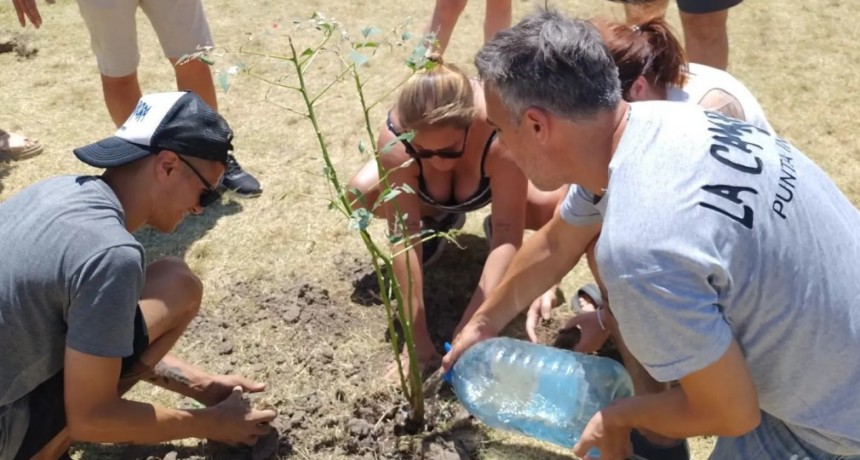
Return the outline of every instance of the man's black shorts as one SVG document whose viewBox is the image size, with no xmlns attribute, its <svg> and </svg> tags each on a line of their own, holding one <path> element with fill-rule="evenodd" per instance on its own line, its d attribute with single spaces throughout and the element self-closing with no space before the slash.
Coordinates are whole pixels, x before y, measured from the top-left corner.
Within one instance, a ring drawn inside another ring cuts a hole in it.
<svg viewBox="0 0 860 460">
<path fill-rule="evenodd" d="M 728 9 L 741 3 L 743 0 L 677 0 L 679 10 L 685 13 L 696 14 L 703 14 L 712 13 Z"/>
<path fill-rule="evenodd" d="M 29 460 L 36 454 L 65 428 L 66 424 L 64 405 L 64 386 L 63 369 L 40 385 L 29 394 L 29 401 L 30 422 L 22 444 L 14 460 Z M 134 326 L 133 353 L 130 357 L 123 358 L 121 375 L 126 377 L 149 344 L 148 331 L 139 305 L 135 313 Z"/>
</svg>

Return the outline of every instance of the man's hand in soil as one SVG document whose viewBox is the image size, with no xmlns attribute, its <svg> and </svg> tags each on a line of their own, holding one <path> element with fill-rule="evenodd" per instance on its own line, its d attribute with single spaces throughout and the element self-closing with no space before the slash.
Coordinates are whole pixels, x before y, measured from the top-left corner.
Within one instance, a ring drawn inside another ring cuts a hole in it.
<svg viewBox="0 0 860 460">
<path fill-rule="evenodd" d="M 207 406 L 213 406 L 223 401 L 231 395 L 236 387 L 241 388 L 243 392 L 252 393 L 256 393 L 264 391 L 266 386 L 264 383 L 255 382 L 241 376 L 235 375 L 214 375 L 209 377 L 200 396 L 195 399 Z"/>
<path fill-rule="evenodd" d="M 169 353 L 152 369 L 151 375 L 145 378 L 149 382 L 169 390 L 194 399 L 207 407 L 213 406 L 227 398 L 232 392 L 234 387 L 241 387 L 244 392 L 256 393 L 265 390 L 265 384 L 255 382 L 243 377 L 234 375 L 211 375 Z"/>
<path fill-rule="evenodd" d="M 210 408 L 212 415 L 209 438 L 213 440 L 233 445 L 242 444 L 253 446 L 259 438 L 268 434 L 271 430 L 270 422 L 275 419 L 276 413 L 272 410 L 259 410 L 250 408 L 243 398 L 242 386 L 236 386 L 225 400 Z"/>
<path fill-rule="evenodd" d="M 30 23 L 32 23 L 34 27 L 38 29 L 42 23 L 42 19 L 38 9 L 37 2 L 36 0 L 13 0 L 13 2 L 21 27 L 25 27 L 28 19 Z M 56 0 L 46 0 L 47 3 L 54 4 Z"/>
<path fill-rule="evenodd" d="M 442 363 L 443 370 L 447 372 L 467 349 L 479 342 L 496 336 L 498 332 L 482 314 L 477 313 L 455 338 L 452 344 L 451 349 L 443 358 Z"/>
</svg>

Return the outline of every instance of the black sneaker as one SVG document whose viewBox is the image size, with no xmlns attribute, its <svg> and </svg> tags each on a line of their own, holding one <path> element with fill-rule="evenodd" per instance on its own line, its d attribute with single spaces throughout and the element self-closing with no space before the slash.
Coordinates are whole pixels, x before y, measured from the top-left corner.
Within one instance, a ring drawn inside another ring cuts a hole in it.
<svg viewBox="0 0 860 460">
<path fill-rule="evenodd" d="M 426 217 L 422 219 L 422 229 L 434 232 L 448 232 L 452 230 L 459 230 L 465 225 L 466 219 L 466 215 L 461 213 L 445 213 L 438 218 Z M 422 243 L 422 266 L 427 267 L 435 263 L 441 256 L 449 241 L 444 236 L 438 236 L 430 239 Z"/>
<path fill-rule="evenodd" d="M 250 174 L 243 169 L 231 153 L 227 159 L 227 168 L 222 180 L 218 188 L 222 190 L 226 189 L 243 196 L 248 197 L 256 197 L 262 194 L 262 190 L 260 182 Z"/>
</svg>

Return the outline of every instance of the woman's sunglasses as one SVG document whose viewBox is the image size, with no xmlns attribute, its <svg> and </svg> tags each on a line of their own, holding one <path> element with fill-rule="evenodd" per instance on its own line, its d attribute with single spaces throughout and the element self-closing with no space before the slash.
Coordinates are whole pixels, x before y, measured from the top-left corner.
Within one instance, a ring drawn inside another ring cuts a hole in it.
<svg viewBox="0 0 860 460">
<path fill-rule="evenodd" d="M 199 198 L 199 205 L 205 208 L 221 198 L 221 195 L 216 188 L 212 186 L 192 164 L 186 160 L 180 155 L 176 156 L 191 169 L 193 173 L 197 176 L 204 186 L 204 189 Z"/>
<path fill-rule="evenodd" d="M 461 157 L 464 153 L 468 137 L 469 129 L 468 127 L 464 130 L 464 134 L 461 148 L 457 150 L 449 149 L 429 150 L 431 149 L 418 149 L 408 141 L 404 140 L 402 142 L 407 153 L 411 156 L 417 159 L 428 159 L 434 157 L 438 157 L 446 159 L 456 159 Z"/>
</svg>

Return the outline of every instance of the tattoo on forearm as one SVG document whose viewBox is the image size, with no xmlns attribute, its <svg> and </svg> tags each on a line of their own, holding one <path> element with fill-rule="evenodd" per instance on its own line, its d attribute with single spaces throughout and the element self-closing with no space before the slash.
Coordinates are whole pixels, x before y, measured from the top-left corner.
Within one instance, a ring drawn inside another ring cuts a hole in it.
<svg viewBox="0 0 860 460">
<path fill-rule="evenodd" d="M 153 376 L 147 380 L 151 382 L 164 384 L 166 385 L 175 382 L 185 386 L 190 386 L 191 382 L 178 367 L 166 365 L 162 362 L 159 362 L 153 369 Z"/>
</svg>

